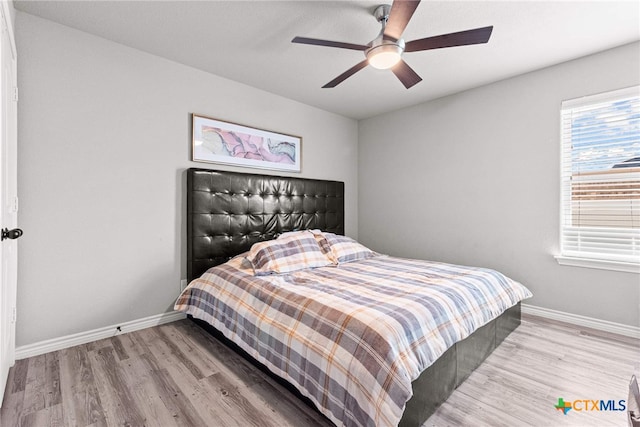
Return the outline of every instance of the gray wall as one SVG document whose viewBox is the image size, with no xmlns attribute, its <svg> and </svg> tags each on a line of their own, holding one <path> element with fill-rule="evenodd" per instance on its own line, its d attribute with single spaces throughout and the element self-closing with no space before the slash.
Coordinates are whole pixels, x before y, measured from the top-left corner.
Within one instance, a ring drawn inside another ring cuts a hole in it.
<svg viewBox="0 0 640 427">
<path fill-rule="evenodd" d="M 19 165 L 20 225 L 26 232 L 20 242 L 17 341 L 19 346 L 170 311 L 182 278 L 186 277 L 183 206 L 184 169 L 194 166 L 239 170 L 228 167 L 189 162 L 190 112 L 303 136 L 303 177 L 345 180 L 347 193 L 346 232 L 379 251 L 396 255 L 494 267 L 525 283 L 536 294 L 529 304 L 637 326 L 640 297 L 638 275 L 557 265 L 552 255 L 558 251 L 559 170 L 558 113 L 560 100 L 637 84 L 639 72 L 638 43 L 357 123 L 355 121 L 171 62 L 17 11 L 16 28 L 19 57 Z"/>
<path fill-rule="evenodd" d="M 380 252 L 401 256 L 496 268 L 529 287 L 535 296 L 526 303 L 546 308 L 636 326 L 640 324 L 640 277 L 635 274 L 558 265 L 553 257 L 559 250 L 559 110 L 561 100 L 636 85 L 640 80 L 640 45 L 635 43 L 423 104 L 359 122 L 359 240 Z M 433 84 L 425 74 L 423 84 Z M 387 208 L 380 209 L 381 200 Z"/>
<path fill-rule="evenodd" d="M 235 170 L 229 167 L 190 162 L 190 112 L 303 136 L 303 177 L 343 180 L 346 185 L 346 233 L 357 238 L 357 122 L 172 62 L 17 11 L 16 26 L 19 57 L 19 222 L 25 233 L 19 244 L 19 265 L 17 346 L 24 345 L 170 311 L 178 294 L 180 279 L 186 277 L 184 232 L 184 169 L 194 166 Z"/>
</svg>

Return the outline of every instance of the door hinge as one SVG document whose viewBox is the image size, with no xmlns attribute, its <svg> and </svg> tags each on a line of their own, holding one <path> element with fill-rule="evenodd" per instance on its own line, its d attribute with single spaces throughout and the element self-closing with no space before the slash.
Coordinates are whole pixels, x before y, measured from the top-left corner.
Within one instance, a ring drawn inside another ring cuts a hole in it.
<svg viewBox="0 0 640 427">
<path fill-rule="evenodd" d="M 14 197 L 10 199 L 9 208 L 9 212 L 12 213 L 17 213 L 19 208 L 19 200 L 17 196 L 14 196 Z"/>
<path fill-rule="evenodd" d="M 16 323 L 17 319 L 17 308 L 15 307 L 13 307 L 12 314 L 12 323 Z"/>
<path fill-rule="evenodd" d="M 6 16 L 5 15 L 4 10 L 1 10 L 0 17 L 1 17 L 0 22 L 1 20 L 1 29 L 3 32 L 8 31 L 6 20 Z"/>
<path fill-rule="evenodd" d="M 18 87 L 13 87 L 13 92 L 12 99 L 14 102 L 18 102 L 19 100 L 19 94 Z"/>
</svg>

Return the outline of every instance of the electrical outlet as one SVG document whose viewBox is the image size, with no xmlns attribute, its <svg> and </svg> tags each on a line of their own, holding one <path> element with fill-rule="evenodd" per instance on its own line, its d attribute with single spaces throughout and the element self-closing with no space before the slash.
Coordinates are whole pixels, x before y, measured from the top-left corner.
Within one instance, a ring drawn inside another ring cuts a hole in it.
<svg viewBox="0 0 640 427">
<path fill-rule="evenodd" d="M 182 291 L 186 288 L 188 284 L 186 279 L 182 279 L 180 282 L 180 291 Z"/>
</svg>

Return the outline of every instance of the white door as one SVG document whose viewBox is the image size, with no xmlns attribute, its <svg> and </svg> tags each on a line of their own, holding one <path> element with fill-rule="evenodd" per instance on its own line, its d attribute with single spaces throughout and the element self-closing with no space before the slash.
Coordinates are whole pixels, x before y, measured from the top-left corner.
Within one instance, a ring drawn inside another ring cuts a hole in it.
<svg viewBox="0 0 640 427">
<path fill-rule="evenodd" d="M 11 24 L 6 3 L 2 1 L 1 12 L 0 71 L 1 75 L 0 90 L 0 229 L 15 229 L 17 225 L 17 212 L 18 208 L 17 189 L 17 100 L 16 77 L 16 53 Z M 15 337 L 17 274 L 17 242 L 12 239 L 3 239 L 0 243 L 0 407 L 3 400 L 9 369 L 15 362 Z M 16 231 L 11 237 L 17 237 Z"/>
</svg>

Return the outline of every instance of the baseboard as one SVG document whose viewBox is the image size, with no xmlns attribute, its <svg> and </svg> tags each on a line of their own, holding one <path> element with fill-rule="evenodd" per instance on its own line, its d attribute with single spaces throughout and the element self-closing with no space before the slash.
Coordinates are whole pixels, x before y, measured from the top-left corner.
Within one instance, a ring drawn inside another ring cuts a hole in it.
<svg viewBox="0 0 640 427">
<path fill-rule="evenodd" d="M 635 338 L 640 340 L 640 327 L 622 324 L 574 314 L 554 310 L 525 304 L 522 304 L 522 313 L 541 317 L 585 327 Z"/>
<path fill-rule="evenodd" d="M 165 313 L 88 331 L 61 337 L 23 346 L 17 347 L 15 353 L 15 359 L 18 360 L 39 355 L 114 336 L 123 333 L 131 332 L 179 320 L 186 317 L 184 313 L 174 311 L 174 312 Z M 640 339 L 640 327 L 622 324 L 549 309 L 526 304 L 522 304 L 522 313 L 564 322 L 603 331 Z M 115 328 L 120 327 L 120 332 Z"/>
<path fill-rule="evenodd" d="M 15 353 L 15 359 L 18 360 L 43 354 L 110 337 L 117 335 L 163 324 L 186 318 L 185 314 L 181 312 L 173 311 L 143 318 L 97 329 L 43 341 L 23 346 L 17 347 Z M 116 330 L 119 326 L 120 330 Z"/>
</svg>

